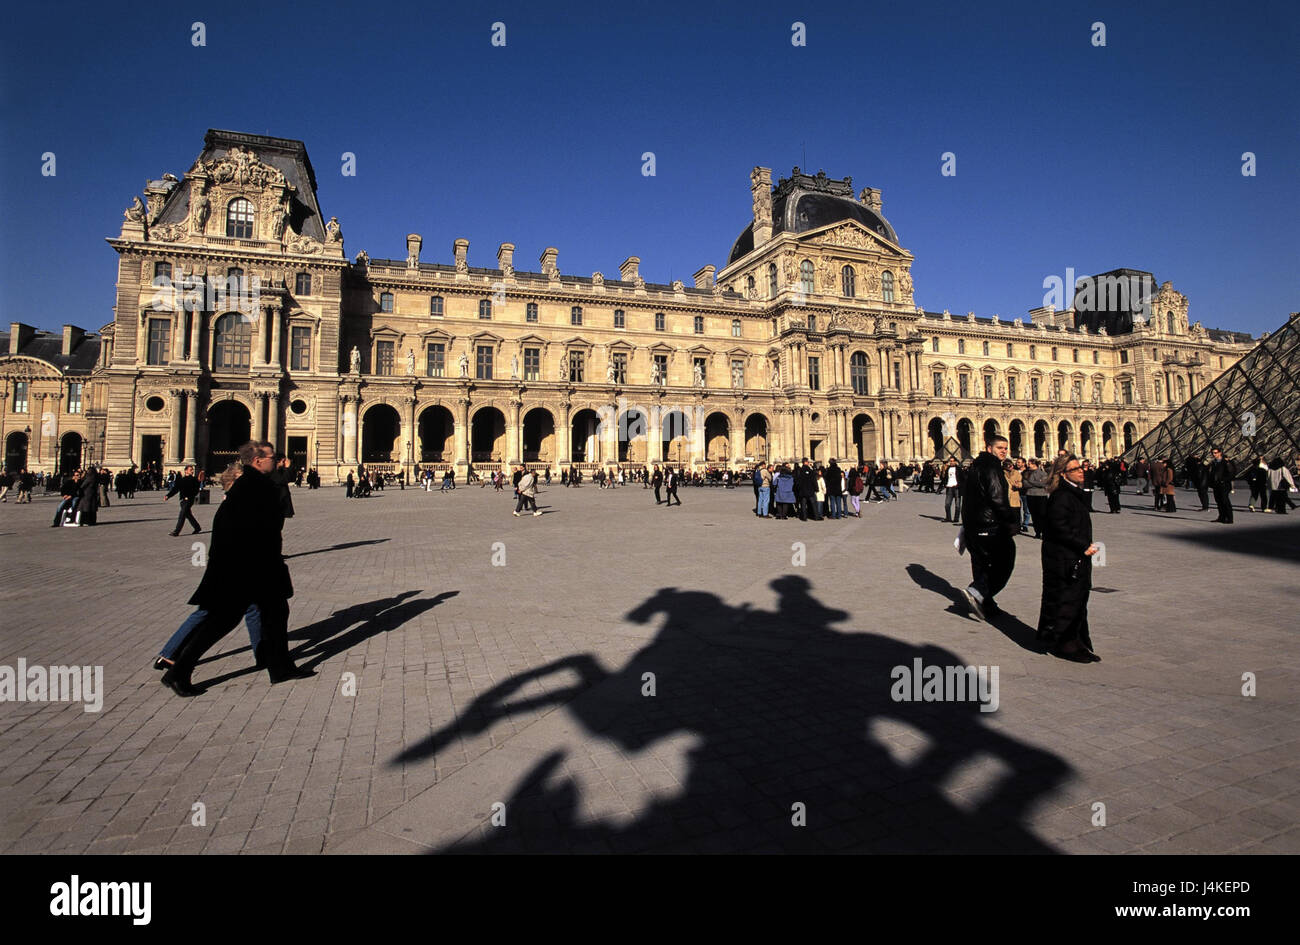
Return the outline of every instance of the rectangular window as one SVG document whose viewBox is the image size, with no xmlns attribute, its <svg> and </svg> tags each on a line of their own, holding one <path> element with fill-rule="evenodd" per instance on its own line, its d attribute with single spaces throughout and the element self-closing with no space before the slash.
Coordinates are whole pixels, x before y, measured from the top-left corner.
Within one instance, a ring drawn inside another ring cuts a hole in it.
<svg viewBox="0 0 1300 945">
<path fill-rule="evenodd" d="M 490 345 L 477 346 L 476 371 L 477 379 L 484 380 L 491 380 L 493 376 L 493 349 Z"/>
<path fill-rule="evenodd" d="M 1014 347 L 1013 343 L 1007 343 L 1006 347 L 1007 357 L 1012 359 L 1014 356 Z"/>
<path fill-rule="evenodd" d="M 959 375 L 958 382 L 959 380 L 958 391 L 959 397 L 966 398 L 969 396 L 969 376 L 963 373 Z"/>
<path fill-rule="evenodd" d="M 78 382 L 72 382 L 69 384 L 68 407 L 67 412 L 70 414 L 82 414 L 82 404 L 83 384 Z"/>
<path fill-rule="evenodd" d="M 1036 360 L 1036 345 L 1029 345 L 1029 356 L 1031 360 Z"/>
<path fill-rule="evenodd" d="M 820 389 L 820 357 L 808 357 L 808 376 L 810 389 L 815 391 Z"/>
<path fill-rule="evenodd" d="M 29 409 L 28 397 L 29 385 L 27 381 L 15 381 L 14 407 L 13 408 L 15 413 L 27 413 Z"/>
<path fill-rule="evenodd" d="M 538 307 L 537 303 L 527 303 L 526 308 L 526 322 L 533 323 L 537 323 L 539 319 L 538 316 Z"/>
<path fill-rule="evenodd" d="M 164 365 L 169 363 L 170 320 L 164 319 L 150 318 L 149 322 L 148 339 L 147 364 L 152 365 Z"/>
<path fill-rule="evenodd" d="M 571 383 L 579 383 L 584 381 L 585 353 L 580 351 L 570 351 L 568 355 L 569 365 L 569 379 Z"/>
<path fill-rule="evenodd" d="M 492 303 L 491 299 L 484 299 L 479 301 L 478 318 L 488 320 L 492 318 Z"/>
<path fill-rule="evenodd" d="M 1133 401 L 1133 391 L 1131 381 L 1127 380 L 1123 381 L 1121 386 L 1123 402 L 1126 405 L 1132 405 Z"/>
<path fill-rule="evenodd" d="M 1031 389 L 1031 396 L 1032 400 L 1036 401 L 1040 400 L 1040 379 L 1035 377 L 1030 379 Z"/>
<path fill-rule="evenodd" d="M 1127 350 L 1120 350 L 1120 363 L 1125 364 L 1129 363 L 1129 354 Z"/>
<path fill-rule="evenodd" d="M 983 379 L 984 393 L 984 397 L 987 399 L 992 399 L 994 395 L 993 386 L 993 375 L 984 375 Z"/>
<path fill-rule="evenodd" d="M 380 309 L 382 312 L 389 313 L 393 312 L 393 293 L 385 292 L 380 295 Z"/>
<path fill-rule="evenodd" d="M 942 372 L 935 371 L 932 375 L 933 383 L 933 396 L 938 397 L 943 397 L 943 376 Z"/>
<path fill-rule="evenodd" d="M 901 390 L 901 362 L 894 362 L 893 368 L 894 389 Z"/>
<path fill-rule="evenodd" d="M 625 312 L 621 309 L 614 309 L 614 328 L 625 328 Z"/>
<path fill-rule="evenodd" d="M 1072 399 L 1076 402 L 1082 402 L 1082 382 L 1077 380 L 1072 383 Z"/>
<path fill-rule="evenodd" d="M 699 334 L 704 333 L 704 320 L 703 316 L 694 316 L 694 333 Z"/>
<path fill-rule="evenodd" d="M 290 364 L 291 370 L 300 371 L 306 371 L 310 369 L 311 336 L 311 328 L 303 326 L 291 326 L 291 337 Z"/>
<path fill-rule="evenodd" d="M 693 383 L 697 383 L 700 386 L 706 386 L 708 382 L 707 379 L 707 358 L 697 357 L 693 359 L 693 369 L 692 373 Z"/>
<path fill-rule="evenodd" d="M 434 317 L 440 317 L 444 315 L 444 299 L 440 296 L 434 296 L 430 298 L 430 315 Z"/>
<path fill-rule="evenodd" d="M 1072 357 L 1074 364 L 1079 362 L 1079 349 L 1072 349 Z"/>
<path fill-rule="evenodd" d="M 1015 399 L 1017 395 L 1017 380 L 1015 376 L 1008 376 L 1006 383 L 1008 396 L 1011 399 Z"/>
<path fill-rule="evenodd" d="M 1092 360 L 1094 364 L 1100 364 L 1099 352 L 1098 350 L 1092 350 Z"/>
<path fill-rule="evenodd" d="M 311 295 L 312 283 L 312 278 L 310 273 L 298 273 L 295 278 L 295 295 L 300 295 L 307 296 Z"/>
<path fill-rule="evenodd" d="M 614 373 L 614 381 L 618 384 L 625 384 L 627 371 L 627 354 L 622 352 L 615 352 L 612 358 Z"/>
<path fill-rule="evenodd" d="M 965 354 L 965 339 L 958 339 L 958 354 Z"/>
<path fill-rule="evenodd" d="M 665 314 L 661 312 L 655 313 L 655 331 L 666 331 L 666 323 Z"/>
<path fill-rule="evenodd" d="M 1158 349 L 1154 348 L 1152 350 L 1152 360 L 1159 360 Z"/>
<path fill-rule="evenodd" d="M 377 341 L 376 346 L 376 369 L 375 373 L 381 376 L 391 376 L 394 372 L 395 343 L 391 341 Z"/>
<path fill-rule="evenodd" d="M 1054 378 L 1051 383 L 1052 397 L 1053 401 L 1061 401 L 1061 383 L 1060 379 Z"/>
<path fill-rule="evenodd" d="M 737 338 L 742 337 L 742 324 L 740 320 L 737 319 L 732 321 L 732 335 Z"/>
<path fill-rule="evenodd" d="M 444 343 L 428 343 L 426 350 L 426 374 L 430 377 L 445 377 L 445 360 L 446 352 Z"/>
<path fill-rule="evenodd" d="M 583 311 L 581 306 L 573 306 L 571 309 L 571 325 L 576 326 L 581 326 L 583 323 Z"/>
<path fill-rule="evenodd" d="M 540 380 L 541 374 L 541 349 L 536 347 L 524 348 L 524 379 L 530 381 L 536 381 Z"/>
<path fill-rule="evenodd" d="M 1054 362 L 1058 360 L 1058 348 L 1052 346 L 1051 353 L 1051 358 Z"/>
<path fill-rule="evenodd" d="M 652 377 L 658 377 L 657 383 L 666 386 L 668 370 L 668 362 L 667 355 L 657 354 L 652 357 L 655 368 Z"/>
</svg>

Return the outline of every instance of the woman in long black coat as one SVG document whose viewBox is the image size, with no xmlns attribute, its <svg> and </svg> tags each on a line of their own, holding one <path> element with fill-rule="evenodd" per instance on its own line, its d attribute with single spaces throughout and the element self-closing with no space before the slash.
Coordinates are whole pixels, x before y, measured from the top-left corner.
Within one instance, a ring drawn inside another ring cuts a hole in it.
<svg viewBox="0 0 1300 945">
<path fill-rule="evenodd" d="M 1087 607 L 1091 586 L 1092 557 L 1099 549 L 1092 541 L 1091 512 L 1087 494 L 1082 489 L 1084 471 L 1076 456 L 1068 455 L 1054 461 L 1051 473 L 1042 548 L 1043 593 L 1037 638 L 1051 644 L 1053 653 L 1065 659 L 1082 663 L 1099 661 L 1100 657 L 1093 653 L 1088 624 Z"/>
</svg>

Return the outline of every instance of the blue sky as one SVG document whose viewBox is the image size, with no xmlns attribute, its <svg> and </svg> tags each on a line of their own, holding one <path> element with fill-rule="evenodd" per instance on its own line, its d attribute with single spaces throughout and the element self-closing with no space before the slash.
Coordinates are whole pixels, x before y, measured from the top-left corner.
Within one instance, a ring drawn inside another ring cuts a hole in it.
<svg viewBox="0 0 1300 945">
<path fill-rule="evenodd" d="M 704 264 L 720 266 L 750 214 L 749 170 L 763 164 L 782 177 L 795 165 L 882 189 L 885 213 L 914 257 L 915 298 L 928 309 L 1015 317 L 1042 303 L 1044 278 L 1128 267 L 1150 270 L 1189 296 L 1193 321 L 1260 334 L 1300 307 L 1296 222 L 1300 209 L 1300 5 L 1288 1 L 1240 5 L 1144 2 L 960 3 L 391 3 L 242 6 L 205 0 L 187 4 L 27 4 L 12 8 L 0 48 L 0 274 L 5 322 L 99 327 L 111 319 L 117 255 L 104 243 L 147 178 L 188 170 L 209 127 L 303 139 L 316 169 L 323 212 L 340 217 L 348 255 L 404 258 L 407 232 L 424 235 L 424 260 L 450 262 L 454 238 L 470 239 L 470 265 L 493 266 L 499 242 L 516 243 L 516 268 L 534 269 L 545 246 L 557 246 L 563 273 L 616 275 L 619 261 L 637 254 L 647 281 L 687 280 Z M 343 151 L 356 154 L 356 177 L 341 175 Z M 943 152 L 956 154 L 956 176 L 940 175 Z M 43 153 L 56 154 L 56 176 L 41 175 Z M 505 47 L 491 45 L 493 22 L 505 23 Z M 206 47 L 191 44 L 194 21 L 206 26 Z M 1093 22 L 1105 23 L 1106 47 L 1093 46 Z M 1242 176 L 1243 152 L 1255 154 L 1256 176 Z M 807 46 L 792 45 L 793 23 L 805 24 Z M 641 174 L 645 151 L 655 152 L 655 177 Z"/>
</svg>

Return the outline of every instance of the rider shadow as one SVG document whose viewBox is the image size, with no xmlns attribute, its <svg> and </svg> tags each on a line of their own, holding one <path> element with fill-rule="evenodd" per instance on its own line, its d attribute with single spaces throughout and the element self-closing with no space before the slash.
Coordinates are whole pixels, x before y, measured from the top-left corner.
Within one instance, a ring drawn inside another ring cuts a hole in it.
<svg viewBox="0 0 1300 945">
<path fill-rule="evenodd" d="M 522 777 L 506 799 L 506 827 L 482 825 L 459 842 L 431 852 L 690 851 L 729 852 L 1056 852 L 1021 823 L 1032 805 L 1050 794 L 1072 771 L 1061 758 L 993 729 L 975 701 L 896 701 L 895 667 L 962 665 L 956 654 L 871 633 L 843 633 L 830 626 L 851 616 L 820 604 L 805 578 L 787 576 L 771 582 L 780 599 L 774 612 L 730 606 L 711 593 L 663 588 L 625 616 L 642 624 L 662 613 L 665 622 L 656 637 L 621 668 L 608 673 L 591 654 L 577 654 L 513 677 L 478 697 L 462 717 L 393 758 L 392 765 L 420 762 L 508 718 L 562 704 L 605 758 L 614 747 L 624 758 L 592 770 L 583 745 L 555 746 Z M 571 751 L 583 781 L 606 776 L 605 796 L 645 772 L 650 795 L 626 821 L 598 817 L 565 764 Z M 668 786 L 655 754 L 683 734 L 692 738 L 684 772 Z M 566 671 L 580 676 L 575 684 L 511 702 L 519 691 L 539 692 L 541 679 Z M 960 768 L 964 786 L 977 759 L 987 782 L 983 791 L 944 785 Z"/>
</svg>

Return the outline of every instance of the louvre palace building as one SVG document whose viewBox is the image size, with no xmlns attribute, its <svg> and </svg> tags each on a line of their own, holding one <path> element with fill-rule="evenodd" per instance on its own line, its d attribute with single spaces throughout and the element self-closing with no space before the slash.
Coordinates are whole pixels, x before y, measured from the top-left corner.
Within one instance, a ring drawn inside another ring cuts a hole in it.
<svg viewBox="0 0 1300 945">
<path fill-rule="evenodd" d="M 1250 336 L 1188 324 L 1188 298 L 1139 270 L 1117 270 L 1095 280 L 1146 286 L 1124 298 L 1076 295 L 1073 308 L 1046 306 L 1014 319 L 924 311 L 915 304 L 911 254 L 883 212 L 881 191 L 795 170 L 774 184 L 769 168 L 755 168 L 749 180 L 752 210 L 721 269 L 703 265 L 690 285 L 647 282 L 632 254 L 610 276 L 565 274 L 556 247 L 543 250 L 536 272 L 516 267 L 513 243 L 500 243 L 492 266 L 471 265 L 469 241 L 459 238 L 440 261 L 429 261 L 419 234 L 405 236 L 405 259 L 345 255 L 343 227 L 319 208 L 314 170 L 301 141 L 212 130 L 188 173 L 148 181 L 109 243 L 119 256 L 114 317 L 97 335 L 68 324 L 60 336 L 14 322 L 0 340 L 0 414 L 8 467 L 53 470 L 83 463 L 223 466 L 248 438 L 265 438 L 330 481 L 363 464 L 397 471 L 429 466 L 673 464 L 702 469 L 798 458 L 903 461 L 977 452 L 991 430 L 1009 437 L 1014 455 L 1049 455 L 1062 446 L 1094 459 L 1119 454 L 1252 348 Z"/>
</svg>

